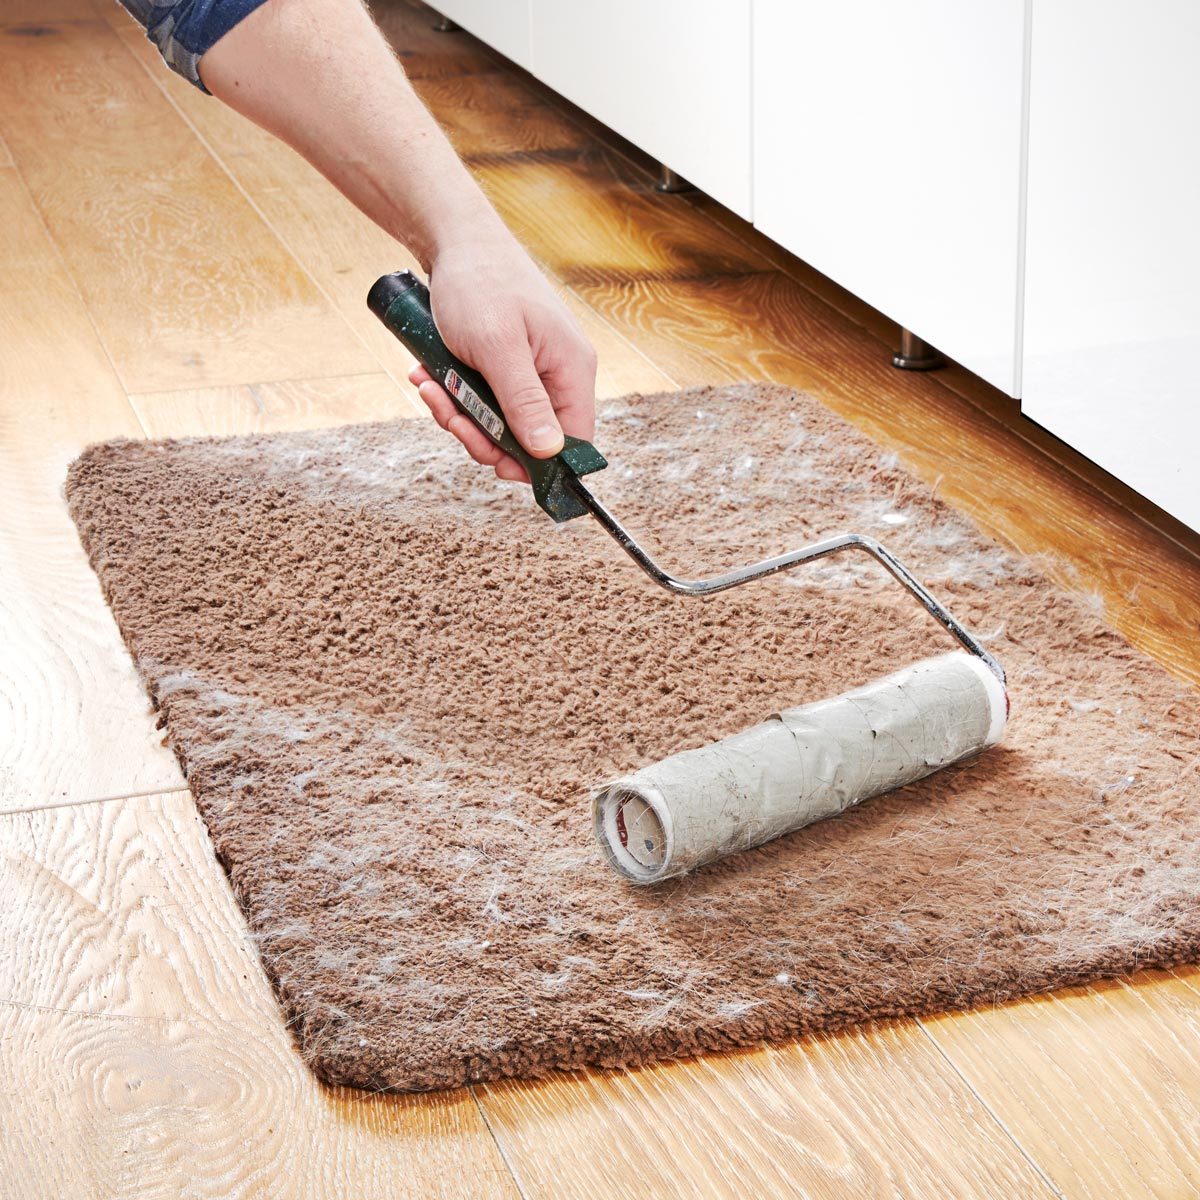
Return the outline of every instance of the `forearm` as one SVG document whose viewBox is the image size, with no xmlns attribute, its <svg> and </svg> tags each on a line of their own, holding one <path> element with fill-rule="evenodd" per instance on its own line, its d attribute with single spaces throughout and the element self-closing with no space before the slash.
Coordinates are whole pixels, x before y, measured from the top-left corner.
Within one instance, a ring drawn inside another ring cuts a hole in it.
<svg viewBox="0 0 1200 1200">
<path fill-rule="evenodd" d="M 295 148 L 357 206 L 412 252 L 430 277 L 434 318 L 451 351 L 483 373 L 498 395 L 512 431 L 527 451 L 543 458 L 561 451 L 565 433 L 590 441 L 594 422 L 595 353 L 554 290 L 502 223 L 419 98 L 360 0 L 122 0 L 176 71 Z M 437 381 L 418 368 L 410 377 L 440 424 L 460 439 L 471 455 L 507 479 L 524 478 L 524 470 L 461 412 Z"/>
<path fill-rule="evenodd" d="M 508 238 L 507 231 L 407 80 L 400 65 L 359 0 L 269 0 L 212 47 L 200 62 L 200 73 L 206 87 L 227 104 L 291 145 L 338 187 L 359 208 L 404 244 L 428 271 L 439 252 L 452 244 Z"/>
</svg>

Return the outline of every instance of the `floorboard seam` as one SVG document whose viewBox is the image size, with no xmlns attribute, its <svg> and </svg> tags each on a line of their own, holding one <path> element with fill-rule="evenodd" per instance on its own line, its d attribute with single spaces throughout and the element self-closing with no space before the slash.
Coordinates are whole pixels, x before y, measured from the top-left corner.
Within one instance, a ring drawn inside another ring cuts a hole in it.
<svg viewBox="0 0 1200 1200">
<path fill-rule="evenodd" d="M 1066 1200 L 1066 1193 L 1054 1181 L 1048 1173 L 1018 1139 L 1005 1122 L 986 1100 L 967 1076 L 933 1036 L 923 1020 L 919 1019 L 915 1022 L 935 1051 L 984 1109 L 1011 1143 L 1026 1161 L 1034 1172 L 1042 1179 L 1053 1194 L 1062 1200 Z"/>
<path fill-rule="evenodd" d="M 480 1115 L 505 1165 L 522 1200 L 530 1200 L 529 1195 L 504 1146 L 499 1138 L 479 1097 L 476 1088 L 472 1085 L 468 1089 Z"/>
<path fill-rule="evenodd" d="M 145 790 L 115 794 L 78 800 L 71 800 L 0 810 L 0 820 L 6 817 L 32 814 L 60 809 L 92 805 L 157 796 L 177 794 L 191 794 L 185 783 L 182 787 L 177 784 L 158 787 Z"/>
</svg>

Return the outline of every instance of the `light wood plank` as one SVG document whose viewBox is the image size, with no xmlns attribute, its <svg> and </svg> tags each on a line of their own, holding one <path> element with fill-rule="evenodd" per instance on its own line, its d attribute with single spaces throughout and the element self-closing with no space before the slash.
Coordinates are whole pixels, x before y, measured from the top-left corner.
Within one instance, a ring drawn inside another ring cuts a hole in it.
<svg viewBox="0 0 1200 1200">
<path fill-rule="evenodd" d="M 387 271 L 417 267 L 411 255 L 355 208 L 325 179 L 285 145 L 165 71 L 153 50 L 133 27 L 121 31 L 122 41 L 258 209 L 262 215 L 392 377 L 402 380 L 413 362 L 410 355 L 365 307 L 366 292 L 377 277 Z M 441 103 L 447 126 L 462 150 L 521 158 L 529 151 L 578 145 L 579 132 L 533 103 L 527 92 L 508 76 L 493 72 L 481 77 L 454 75 L 421 81 L 423 95 Z M 627 345 L 614 346 L 611 354 L 602 353 L 621 339 L 586 306 L 567 296 L 566 300 L 601 354 L 600 395 L 620 395 L 616 378 L 630 379 L 628 367 L 610 364 L 629 361 Z M 670 386 L 669 381 L 643 360 L 643 370 L 624 391 Z"/>
<path fill-rule="evenodd" d="M 1114 1196 L 1178 1197 L 1200 1194 L 1200 995 L 1190 983 L 1199 977 L 1194 969 L 1179 976 L 1158 972 L 1141 974 L 1131 984 L 1113 983 L 1068 990 L 996 1009 L 932 1019 L 925 1023 L 930 1035 L 1056 1183 L 1071 1196 L 1099 1200 Z"/>
<path fill-rule="evenodd" d="M 383 369 L 402 381 L 413 362 L 411 356 L 366 308 L 367 291 L 378 276 L 391 271 L 416 268 L 415 258 L 355 207 L 289 147 L 163 68 L 157 53 L 134 27 L 126 27 L 118 36 L 140 69 L 146 85 L 157 92 L 160 102 L 169 106 L 225 172 L 261 220 L 301 266 L 311 285 L 354 331 L 356 343 L 369 349 L 371 364 L 362 371 Z M 313 374 L 339 374 L 344 372 L 322 371 Z"/>
<path fill-rule="evenodd" d="M 45 31 L 48 24 L 65 21 L 94 20 L 96 15 L 96 0 L 6 0 L 0 11 L 0 29 L 15 30 L 13 37 L 31 37 L 52 36 Z M 114 0 L 112 7 L 117 7 Z"/>
<path fill-rule="evenodd" d="M 381 373 L 325 379 L 280 381 L 238 386 L 132 394 L 129 399 L 144 431 L 151 437 L 221 436 L 317 428 L 350 423 L 428 417 L 428 412 L 409 384 L 399 385 L 388 375 Z M 598 398 L 622 397 L 636 391 L 652 392 L 671 388 L 672 381 L 636 352 L 622 346 L 622 354 L 608 354 L 601 363 L 597 383 Z M 599 340 L 619 345 L 619 336 L 597 321 Z M 568 306 L 579 309 L 585 318 L 589 312 L 574 298 L 566 295 Z"/>
<path fill-rule="evenodd" d="M 140 436 L 141 429 L 94 335 L 81 302 L 43 230 L 15 171 L 0 171 L 0 344 L 6 348 L 0 359 L 0 657 L 0 811 L 181 785 L 182 777 L 173 756 L 162 747 L 149 706 L 66 511 L 60 491 L 68 463 L 87 443 L 116 436 Z"/>
<path fill-rule="evenodd" d="M 125 1196 L 516 1197 L 516 1189 L 469 1091 L 392 1098 L 320 1086 L 301 1063 L 284 1028 L 248 935 L 188 793 L 176 793 L 0 819 L 0 1072 L 6 1083 L 0 1094 L 0 1188 L 15 1196 Z"/>
<path fill-rule="evenodd" d="M 130 395 L 130 401 L 145 431 L 152 437 L 220 436 L 308 429 L 358 422 L 379 421 L 428 415 L 412 389 L 403 389 L 389 376 L 381 372 L 375 374 L 327 379 L 287 381 L 209 389 L 189 389 Z"/>
<path fill-rule="evenodd" d="M 489 1121 L 527 1196 L 567 1200 L 589 1197 L 833 1197 L 1053 1196 L 1054 1192 L 985 1109 L 909 1023 L 877 1026 L 853 1036 L 809 1039 L 802 1043 L 620 1073 L 582 1073 L 538 1083 L 516 1083 L 479 1089 Z"/>
<path fill-rule="evenodd" d="M 153 50 L 133 27 L 121 33 L 123 41 L 263 215 L 393 377 L 402 380 L 413 362 L 410 355 L 365 307 L 366 292 L 380 273 L 416 265 L 406 250 L 354 208 L 333 186 L 286 146 L 163 70 Z M 523 161 L 527 150 L 578 144 L 580 132 L 559 117 L 536 117 L 543 109 L 511 77 L 491 72 L 481 77 L 454 75 L 418 81 L 421 90 L 453 133 L 457 130 L 460 147 Z M 603 397 L 670 388 L 673 383 L 585 304 L 560 285 L 559 291 L 600 356 L 597 393 Z"/>
<path fill-rule="evenodd" d="M 132 391 L 230 384 L 306 376 L 353 374 L 377 369 L 377 364 L 200 143 L 105 23 L 63 22 L 44 37 L 0 39 L 0 130 L 80 288 L 102 340 L 125 386 Z"/>
</svg>

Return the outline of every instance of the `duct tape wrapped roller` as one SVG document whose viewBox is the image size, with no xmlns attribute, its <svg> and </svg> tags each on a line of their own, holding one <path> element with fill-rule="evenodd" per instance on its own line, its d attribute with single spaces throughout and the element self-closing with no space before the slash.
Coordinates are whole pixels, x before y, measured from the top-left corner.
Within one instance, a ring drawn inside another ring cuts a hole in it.
<svg viewBox="0 0 1200 1200">
<path fill-rule="evenodd" d="M 1008 708 L 1004 685 L 980 658 L 960 651 L 927 659 L 851 692 L 781 712 L 767 722 L 713 744 L 677 754 L 606 785 L 593 796 L 594 831 L 612 865 L 633 883 L 655 883 L 835 815 L 864 800 L 915 781 L 1000 741 Z"/>
</svg>

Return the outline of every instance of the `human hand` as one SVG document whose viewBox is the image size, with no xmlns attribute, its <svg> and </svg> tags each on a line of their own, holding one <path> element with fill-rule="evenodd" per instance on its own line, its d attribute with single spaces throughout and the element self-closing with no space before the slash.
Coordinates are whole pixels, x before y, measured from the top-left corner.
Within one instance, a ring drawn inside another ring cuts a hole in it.
<svg viewBox="0 0 1200 1200">
<path fill-rule="evenodd" d="M 590 441 L 594 431 L 595 352 L 544 276 L 506 229 L 464 240 L 437 253 L 430 268 L 431 304 L 438 329 L 451 352 L 482 373 L 496 394 L 516 440 L 534 457 L 548 458 L 562 450 L 564 433 Z M 493 467 L 498 478 L 529 482 L 523 466 L 496 446 L 457 406 L 441 386 L 418 363 L 409 376 L 440 426 L 454 435 L 478 463 Z"/>
</svg>

